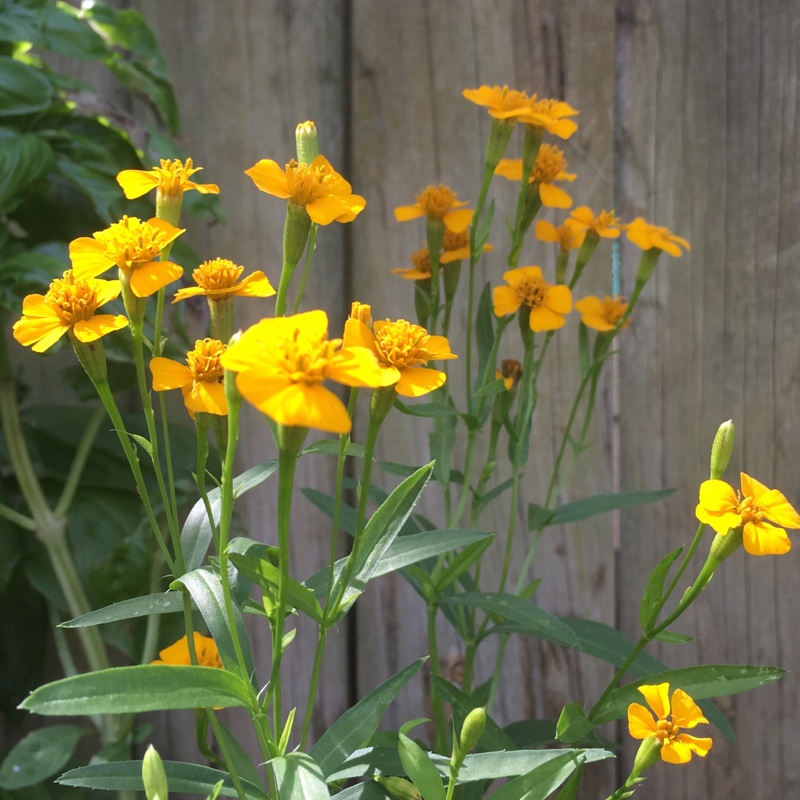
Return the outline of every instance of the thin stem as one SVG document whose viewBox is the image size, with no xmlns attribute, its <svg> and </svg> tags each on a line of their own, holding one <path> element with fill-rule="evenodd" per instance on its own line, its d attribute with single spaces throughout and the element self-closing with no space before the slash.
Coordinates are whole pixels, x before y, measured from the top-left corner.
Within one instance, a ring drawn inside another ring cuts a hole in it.
<svg viewBox="0 0 800 800">
<path fill-rule="evenodd" d="M 161 356 L 163 351 L 163 346 L 161 333 L 163 325 L 163 318 L 165 302 L 165 288 L 163 287 L 157 292 L 156 311 L 156 315 L 153 334 L 153 356 Z M 166 260 L 165 256 L 162 260 Z"/>
<path fill-rule="evenodd" d="M 55 516 L 60 517 L 66 514 L 71 504 L 79 484 L 82 473 L 93 444 L 102 422 L 105 418 L 105 411 L 101 406 L 96 409 L 81 437 L 72 462 L 61 494 L 54 510 Z"/>
<path fill-rule="evenodd" d="M 476 434 L 476 429 L 470 429 L 468 433 L 462 489 L 456 509 L 455 513 L 448 524 L 448 528 L 457 528 L 466 506 L 467 500 L 471 496 L 470 483 L 474 458 L 474 449 Z"/>
<path fill-rule="evenodd" d="M 158 649 L 158 643 L 161 626 L 161 614 L 150 614 L 147 619 L 145 635 L 140 663 L 145 664 L 151 663 L 154 659 Z M 160 591 L 161 585 L 161 575 L 163 567 L 163 562 L 157 553 L 151 562 L 149 589 L 150 593 L 154 594 Z"/>
<path fill-rule="evenodd" d="M 300 282 L 293 306 L 292 310 L 292 314 L 297 314 L 303 294 L 309 277 L 311 265 L 316 246 L 317 224 L 312 222 L 309 232 L 306 252 L 306 256 Z"/>
<path fill-rule="evenodd" d="M 32 532 L 36 532 L 36 522 L 31 518 L 1 503 L 0 504 L 0 517 L 4 517 L 13 523 L 22 528 Z"/>
<path fill-rule="evenodd" d="M 171 451 L 170 429 L 166 407 L 166 399 L 163 392 L 159 394 L 159 403 L 162 426 L 162 432 L 164 443 L 164 453 L 167 469 L 167 480 L 169 492 L 170 508 L 174 509 L 176 528 L 179 524 L 177 516 L 177 509 L 178 507 L 175 486 L 173 467 Z M 178 549 L 180 552 L 180 562 L 183 558 L 182 549 L 179 544 Z"/>
<path fill-rule="evenodd" d="M 434 752 L 444 752 L 447 734 L 445 716 L 444 703 L 438 691 L 432 685 L 431 694 L 432 713 L 434 718 Z M 441 677 L 441 672 L 436 631 L 437 607 L 435 603 L 429 603 L 427 607 L 427 624 L 428 646 L 431 663 L 432 676 Z"/>
<path fill-rule="evenodd" d="M 318 634 L 312 673 L 307 702 L 303 723 L 299 748 L 300 752 L 304 752 L 310 730 L 315 702 L 323 660 L 326 642 L 329 629 L 321 624 L 318 629 Z"/>
<path fill-rule="evenodd" d="M 209 450 L 208 443 L 209 420 L 201 414 L 196 414 L 197 450 L 196 484 L 201 497 L 209 524 L 212 532 L 212 536 L 217 552 L 220 553 L 219 533 L 206 488 L 206 467 Z"/>
</svg>

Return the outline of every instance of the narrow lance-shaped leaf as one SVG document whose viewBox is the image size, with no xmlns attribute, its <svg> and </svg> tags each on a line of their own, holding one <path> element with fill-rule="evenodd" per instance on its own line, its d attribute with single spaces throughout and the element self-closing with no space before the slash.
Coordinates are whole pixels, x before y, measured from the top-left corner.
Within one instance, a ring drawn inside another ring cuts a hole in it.
<svg viewBox="0 0 800 800">
<path fill-rule="evenodd" d="M 407 736 L 401 733 L 399 736 L 398 751 L 400 759 L 406 773 L 421 795 L 424 800 L 445 800 L 445 789 L 440 775 L 426 752 Z"/>
<path fill-rule="evenodd" d="M 73 725 L 53 725 L 31 732 L 15 745 L 7 755 L 0 766 L 0 788 L 7 790 L 16 790 L 31 786 L 48 778 L 60 771 L 70 758 L 79 740 L 92 731 Z"/>
<path fill-rule="evenodd" d="M 652 571 L 644 592 L 640 607 L 640 622 L 643 633 L 649 633 L 655 624 L 664 588 L 665 579 L 671 567 L 683 551 L 683 546 L 670 553 L 661 560 Z"/>
<path fill-rule="evenodd" d="M 58 626 L 64 628 L 79 628 L 144 617 L 155 614 L 180 613 L 183 609 L 183 601 L 180 592 L 168 592 L 148 595 L 118 602 L 62 623 Z"/>
<path fill-rule="evenodd" d="M 325 778 L 319 766 L 310 755 L 299 752 L 292 752 L 284 756 L 273 759 L 270 764 L 275 776 L 278 797 L 282 800 L 328 800 L 330 796 Z"/>
<path fill-rule="evenodd" d="M 490 795 L 488 800 L 544 800 L 564 783 L 583 761 L 580 751 L 566 751 L 549 761 L 514 779 Z"/>
</svg>

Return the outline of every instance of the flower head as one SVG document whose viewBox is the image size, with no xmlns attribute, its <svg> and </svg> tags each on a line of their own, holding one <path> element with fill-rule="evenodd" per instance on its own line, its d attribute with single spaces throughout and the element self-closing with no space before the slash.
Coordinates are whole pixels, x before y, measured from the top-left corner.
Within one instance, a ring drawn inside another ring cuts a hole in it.
<svg viewBox="0 0 800 800">
<path fill-rule="evenodd" d="M 95 279 L 76 279 L 72 270 L 67 270 L 60 279 L 54 279 L 45 295 L 33 294 L 26 296 L 23 302 L 23 317 L 13 325 L 13 337 L 24 346 L 30 346 L 34 352 L 44 352 L 70 330 L 79 342 L 90 343 L 105 335 L 128 325 L 128 320 L 124 315 L 94 314 L 99 307 L 116 298 L 120 292 L 119 280 L 108 281 Z"/>
<path fill-rule="evenodd" d="M 476 89 L 466 89 L 461 93 L 465 98 L 478 105 L 486 107 L 488 112 L 493 118 L 513 121 L 522 115 L 530 112 L 531 99 L 526 93 L 511 89 L 506 85 L 501 87 L 484 85 Z"/>
<path fill-rule="evenodd" d="M 540 198 L 543 205 L 550 208 L 569 208 L 572 204 L 572 199 L 569 194 L 559 187 L 553 185 L 555 181 L 575 181 L 576 175 L 566 171 L 568 166 L 562 150 L 554 145 L 543 143 L 539 149 L 533 169 L 528 178 L 529 183 L 534 183 L 538 185 Z M 522 159 L 501 159 L 494 173 L 513 181 L 522 181 Z"/>
<path fill-rule="evenodd" d="M 470 236 L 468 228 L 458 232 L 445 228 L 443 236 L 442 245 L 443 251 L 440 257 L 440 264 L 447 264 L 456 261 L 470 258 Z M 483 252 L 488 252 L 494 249 L 493 245 L 485 243 L 483 247 Z"/>
<path fill-rule="evenodd" d="M 546 220 L 538 220 L 536 224 L 534 232 L 537 239 L 544 242 L 553 243 L 557 243 L 562 254 L 582 246 L 585 236 L 585 231 L 576 229 L 575 227 L 567 224 L 556 226 Z"/>
<path fill-rule="evenodd" d="M 675 689 L 670 701 L 668 682 L 657 685 L 639 685 L 638 690 L 644 697 L 650 709 L 638 703 L 631 704 L 628 709 L 628 722 L 630 735 L 637 739 L 646 739 L 653 736 L 662 746 L 660 752 L 663 761 L 676 764 L 689 762 L 692 752 L 704 758 L 712 746 L 712 740 L 708 738 L 700 738 L 680 732 L 681 728 L 693 728 L 698 724 L 708 722 L 693 699 L 681 689 Z"/>
<path fill-rule="evenodd" d="M 394 209 L 395 218 L 399 221 L 409 221 L 423 216 L 432 221 L 443 221 L 446 229 L 456 232 L 462 231 L 468 227 L 472 219 L 473 211 L 465 208 L 466 202 L 457 200 L 456 194 L 447 186 L 440 184 L 436 186 L 429 186 L 416 196 L 416 204 L 408 206 L 400 206 Z"/>
<path fill-rule="evenodd" d="M 446 380 L 446 373 L 425 367 L 430 360 L 458 358 L 451 352 L 447 337 L 429 335 L 425 328 L 402 319 L 394 321 L 388 320 L 376 321 L 372 329 L 352 317 L 345 325 L 345 346 L 364 348 L 374 354 L 385 377 L 383 386 L 393 386 L 399 395 L 411 397 L 422 396 L 442 386 Z"/>
<path fill-rule="evenodd" d="M 510 390 L 520 382 L 522 370 L 520 362 L 514 359 L 505 359 L 501 361 L 501 368 L 495 372 L 495 379 L 502 379 L 506 390 Z"/>
<path fill-rule="evenodd" d="M 542 128 L 549 133 L 565 140 L 570 138 L 579 126 L 568 117 L 579 115 L 578 111 L 565 102 L 550 98 L 537 99 L 536 94 L 529 99 L 529 108 L 526 113 L 518 117 L 519 121 L 538 128 Z"/>
<path fill-rule="evenodd" d="M 189 351 L 186 357 L 187 365 L 162 357 L 153 358 L 149 363 L 153 378 L 153 390 L 162 391 L 181 388 L 185 404 L 192 417 L 197 411 L 222 416 L 227 415 L 228 409 L 223 386 L 224 371 L 220 362 L 221 357 L 227 346 L 217 339 L 206 338 L 195 342 L 195 348 Z"/>
<path fill-rule="evenodd" d="M 181 267 L 168 261 L 156 261 L 160 253 L 184 231 L 159 218 L 151 218 L 146 223 L 135 217 L 124 216 L 121 220 L 102 231 L 95 232 L 92 238 L 82 237 L 72 241 L 69 250 L 73 268 L 76 278 L 94 278 L 116 265 L 129 280 L 134 295 L 140 298 L 149 297 L 163 287 L 181 277 L 183 271 Z"/>
<path fill-rule="evenodd" d="M 159 167 L 153 167 L 150 171 L 140 170 L 123 170 L 117 176 L 117 181 L 124 191 L 126 198 L 133 199 L 143 196 L 155 187 L 161 195 L 171 197 L 180 197 L 186 191 L 194 189 L 203 194 L 219 194 L 219 187 L 214 184 L 198 184 L 190 180 L 191 176 L 203 168 L 193 166 L 192 158 L 187 158 L 185 162 L 178 160 L 161 159 Z"/>
<path fill-rule="evenodd" d="M 625 312 L 628 306 L 623 298 L 606 296 L 601 299 L 595 296 L 588 296 L 574 303 L 575 309 L 582 314 L 581 322 L 588 327 L 601 332 L 607 332 L 614 329 Z M 620 326 L 624 328 L 629 325 L 630 317 Z"/>
<path fill-rule="evenodd" d="M 244 268 L 226 259 L 218 258 L 203 262 L 191 275 L 197 286 L 178 290 L 172 302 L 175 303 L 193 296 L 204 295 L 211 301 L 221 300 L 225 297 L 235 296 L 254 297 L 268 297 L 276 294 L 274 289 L 262 271 L 255 271 L 240 281 Z"/>
<path fill-rule="evenodd" d="M 257 408 L 281 425 L 314 428 L 340 434 L 350 431 L 351 420 L 342 401 L 322 384 L 327 378 L 349 386 L 376 388 L 387 384 L 373 354 L 362 348 L 342 346 L 342 339 L 328 339 L 328 318 L 324 311 L 316 310 L 292 316 L 264 319 L 249 328 L 222 356 L 223 368 L 238 372 L 236 384 L 242 395 Z"/>
<path fill-rule="evenodd" d="M 617 238 L 620 234 L 620 221 L 613 211 L 602 211 L 597 215 L 587 206 L 582 206 L 572 210 L 569 218 L 564 223 L 577 232 L 581 232 L 585 234 L 590 232 L 595 235 L 602 238 Z"/>
<path fill-rule="evenodd" d="M 711 526 L 716 533 L 726 536 L 731 529 L 742 528 L 744 548 L 750 555 L 769 555 L 784 554 L 790 550 L 791 543 L 783 527 L 794 529 L 800 528 L 800 516 L 780 491 L 768 488 L 745 473 L 741 473 L 741 491 L 736 491 L 726 482 L 714 479 L 705 481 L 701 484 L 696 515 L 700 521 Z"/>
<path fill-rule="evenodd" d="M 627 237 L 630 241 L 643 250 L 648 250 L 652 248 L 658 248 L 677 258 L 682 255 L 682 248 L 689 252 L 690 246 L 688 241 L 670 232 L 668 228 L 651 224 L 645 221 L 642 217 L 638 217 L 632 222 L 624 226 Z"/>
<path fill-rule="evenodd" d="M 218 668 L 223 668 L 217 647 L 213 638 L 204 636 L 194 631 L 193 636 L 198 666 Z M 160 658 L 150 663 L 188 666 L 192 664 L 188 646 L 188 639 L 186 635 L 158 653 Z"/>
<path fill-rule="evenodd" d="M 562 327 L 565 323 L 565 315 L 571 311 L 572 305 L 571 292 L 567 286 L 551 284 L 544 279 L 541 269 L 537 266 L 527 266 L 505 272 L 503 276 L 508 285 L 495 287 L 493 291 L 494 312 L 498 317 L 514 313 L 523 305 L 530 308 L 530 328 L 535 332 L 554 330 Z"/>
<path fill-rule="evenodd" d="M 391 274 L 396 274 L 407 280 L 430 280 L 432 276 L 432 265 L 429 251 L 426 246 L 414 252 L 409 258 L 413 266 L 409 267 L 398 268 L 391 270 Z"/>
<path fill-rule="evenodd" d="M 334 221 L 351 223 L 367 204 L 363 197 L 353 194 L 351 185 L 333 168 L 324 156 L 318 154 L 310 164 L 300 163 L 292 159 L 283 170 L 274 160 L 262 159 L 245 172 L 260 190 L 277 197 L 289 200 L 293 205 L 305 207 L 310 219 L 321 225 L 327 225 Z"/>
</svg>

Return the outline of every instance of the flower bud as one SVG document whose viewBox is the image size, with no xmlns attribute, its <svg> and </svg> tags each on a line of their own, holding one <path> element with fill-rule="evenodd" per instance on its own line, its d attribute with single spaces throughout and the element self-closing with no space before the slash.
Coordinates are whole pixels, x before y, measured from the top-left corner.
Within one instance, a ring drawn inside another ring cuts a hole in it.
<svg viewBox="0 0 800 800">
<path fill-rule="evenodd" d="M 368 327 L 372 328 L 372 321 L 371 306 L 354 300 L 351 306 L 350 318 L 358 320 Z"/>
<path fill-rule="evenodd" d="M 505 359 L 501 361 L 501 367 L 500 372 L 507 390 L 509 390 L 515 387 L 520 381 L 522 371 L 520 361 L 513 359 Z"/>
<path fill-rule="evenodd" d="M 306 121 L 297 125 L 296 134 L 297 159 L 299 163 L 311 164 L 319 154 L 318 137 L 315 125 L 313 121 Z"/>
<path fill-rule="evenodd" d="M 484 707 L 478 707 L 469 712 L 463 723 L 459 740 L 459 749 L 461 754 L 465 755 L 471 751 L 477 744 L 485 729 L 487 717 L 486 711 Z"/>
<path fill-rule="evenodd" d="M 403 778 L 391 776 L 387 777 L 376 775 L 373 779 L 382 786 L 391 796 L 397 800 L 421 800 L 421 795 L 414 785 L 409 781 Z"/>
<path fill-rule="evenodd" d="M 720 425 L 715 436 L 711 451 L 710 468 L 710 475 L 711 479 L 720 479 L 727 467 L 734 447 L 735 431 L 732 420 L 728 420 Z"/>
<path fill-rule="evenodd" d="M 152 745 L 149 745 L 143 759 L 142 766 L 142 776 L 147 800 L 168 800 L 168 789 L 167 780 L 162 761 L 158 753 Z"/>
<path fill-rule="evenodd" d="M 626 783 L 631 783 L 631 779 L 636 779 L 647 769 L 656 763 L 660 758 L 660 754 L 663 744 L 654 736 L 649 736 L 643 740 L 636 754 L 630 776 Z"/>
</svg>

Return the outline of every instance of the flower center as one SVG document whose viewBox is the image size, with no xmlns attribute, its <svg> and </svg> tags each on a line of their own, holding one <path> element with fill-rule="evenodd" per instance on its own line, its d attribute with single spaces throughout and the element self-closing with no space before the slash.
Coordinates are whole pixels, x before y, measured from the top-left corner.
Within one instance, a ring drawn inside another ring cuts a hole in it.
<svg viewBox="0 0 800 800">
<path fill-rule="evenodd" d="M 603 315 L 606 321 L 612 325 L 616 325 L 627 309 L 627 303 L 621 298 L 617 298 L 605 297 L 602 302 L 603 304 Z"/>
<path fill-rule="evenodd" d="M 604 211 L 606 210 L 600 212 L 597 216 L 589 225 L 589 229 L 598 232 L 611 227 L 618 227 L 620 220 L 615 215 L 614 211 Z"/>
<path fill-rule="evenodd" d="M 414 367 L 427 363 L 430 357 L 425 347 L 429 338 L 426 330 L 420 326 L 401 319 L 396 321 L 387 320 L 375 330 L 375 342 L 379 359 L 384 363 L 399 369 Z"/>
<path fill-rule="evenodd" d="M 169 237 L 165 232 L 134 217 L 123 216 L 120 221 L 111 225 L 105 230 L 94 234 L 95 238 L 106 246 L 105 257 L 121 268 L 133 269 L 155 260 L 163 248 L 167 246 Z"/>
<path fill-rule="evenodd" d="M 742 524 L 753 523 L 760 523 L 766 514 L 755 501 L 753 497 L 746 497 L 742 498 L 741 493 L 737 490 L 738 505 L 736 511 L 737 514 L 741 515 Z"/>
<path fill-rule="evenodd" d="M 655 735 L 658 740 L 663 743 L 671 741 L 677 737 L 679 733 L 679 728 L 670 715 L 670 716 L 665 719 L 658 720 L 656 724 L 656 731 Z"/>
<path fill-rule="evenodd" d="M 445 252 L 456 250 L 469 246 L 469 230 L 468 228 L 458 233 L 456 233 L 445 228 L 442 245 Z"/>
<path fill-rule="evenodd" d="M 244 271 L 244 267 L 235 265 L 230 260 L 218 258 L 204 262 L 193 271 L 193 278 L 200 287 L 207 291 L 217 291 L 233 288 Z"/>
<path fill-rule="evenodd" d="M 154 171 L 158 173 L 160 180 L 158 191 L 163 195 L 174 197 L 181 195 L 190 176 L 199 170 L 193 168 L 193 163 L 191 158 L 187 158 L 185 164 L 179 160 L 173 160 L 161 159 L 159 167 L 154 168 Z"/>
<path fill-rule="evenodd" d="M 196 642 L 196 653 L 199 666 L 218 668 L 222 667 L 220 656 L 215 646 L 210 643 L 202 642 L 198 647 Z"/>
<path fill-rule="evenodd" d="M 305 206 L 317 199 L 334 194 L 333 189 L 338 176 L 323 163 L 316 166 L 299 163 L 294 159 L 286 165 L 286 169 L 289 191 L 291 195 L 290 202 L 299 206 Z"/>
<path fill-rule="evenodd" d="M 525 275 L 520 282 L 515 288 L 517 295 L 522 303 L 532 309 L 536 308 L 544 302 L 547 287 L 547 283 L 543 277 L 539 275 Z"/>
<path fill-rule="evenodd" d="M 530 178 L 530 182 L 543 183 L 551 183 L 559 178 L 559 176 L 567 170 L 567 162 L 561 149 L 554 145 L 543 143 L 540 147 Z"/>
<path fill-rule="evenodd" d="M 410 258 L 411 261 L 417 271 L 430 275 L 432 274 L 432 266 L 429 252 L 427 246 L 413 253 Z"/>
<path fill-rule="evenodd" d="M 196 341 L 195 348 L 187 353 L 187 364 L 191 372 L 195 383 L 212 383 L 222 381 L 225 372 L 220 362 L 220 358 L 227 348 L 221 341 L 215 339 L 208 338 Z"/>
<path fill-rule="evenodd" d="M 417 204 L 421 207 L 428 218 L 434 220 L 442 220 L 449 210 L 452 208 L 456 201 L 456 195 L 450 188 L 440 183 L 437 187 L 433 186 L 429 186 L 416 196 Z"/>
<path fill-rule="evenodd" d="M 45 296 L 45 302 L 57 315 L 62 322 L 67 325 L 73 325 L 78 322 L 90 319 L 99 305 L 96 290 L 88 280 L 75 280 L 72 270 L 67 270 L 61 279 L 54 279 Z"/>
<path fill-rule="evenodd" d="M 328 367 L 342 343 L 341 339 L 328 340 L 325 335 L 318 337 L 311 337 L 297 329 L 292 332 L 291 336 L 285 336 L 277 340 L 274 346 L 277 351 L 281 353 L 281 360 L 280 367 L 291 381 L 295 383 L 316 384 L 321 383 L 327 376 Z"/>
<path fill-rule="evenodd" d="M 505 85 L 501 88 L 495 86 L 495 97 L 494 99 L 496 107 L 505 111 L 528 107 L 530 99 L 526 93 L 513 89 L 509 89 L 508 85 Z"/>
</svg>

